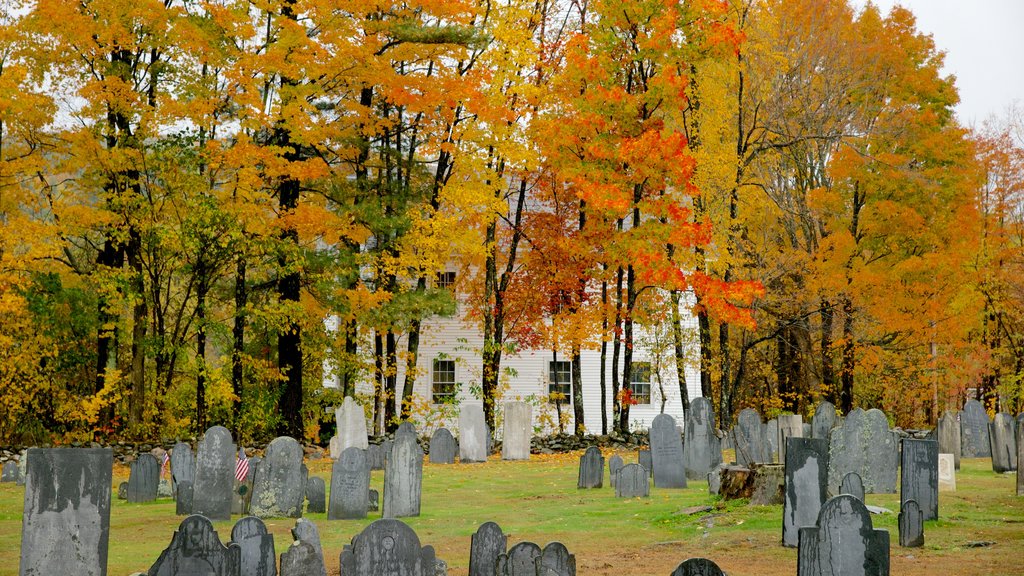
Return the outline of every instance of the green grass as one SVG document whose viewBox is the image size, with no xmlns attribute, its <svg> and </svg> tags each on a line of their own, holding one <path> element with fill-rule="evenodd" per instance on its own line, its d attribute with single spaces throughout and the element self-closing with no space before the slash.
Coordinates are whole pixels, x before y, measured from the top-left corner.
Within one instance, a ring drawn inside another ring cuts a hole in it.
<svg viewBox="0 0 1024 576">
<path fill-rule="evenodd" d="M 668 575 L 679 562 L 691 556 L 705 556 L 718 562 L 730 575 L 796 575 L 796 550 L 781 547 L 781 506 L 749 506 L 743 501 L 722 502 L 707 494 L 705 482 L 691 482 L 688 490 L 652 490 L 651 499 L 617 500 L 609 486 L 599 490 L 576 490 L 578 453 L 535 460 L 528 463 L 493 461 L 479 465 L 425 466 L 422 517 L 403 519 L 417 531 L 423 545 L 431 544 L 449 564 L 453 576 L 467 573 L 470 537 L 481 523 L 495 520 L 509 536 L 510 544 L 527 539 L 539 544 L 560 540 L 576 555 L 579 575 Z M 940 493 L 940 520 L 925 523 L 926 546 L 919 549 L 899 549 L 895 514 L 872 516 L 876 527 L 891 531 L 893 575 L 958 574 L 964 575 L 1017 574 L 1024 572 L 1024 499 L 1014 496 L 1015 476 L 993 474 L 988 460 L 964 460 L 955 493 Z M 118 576 L 149 569 L 182 519 L 174 515 L 174 503 L 168 499 L 137 505 L 113 499 L 108 574 Z M 0 576 L 17 574 L 24 488 L 0 483 Z M 327 521 L 324 513 L 306 516 L 318 524 L 330 572 L 336 573 L 341 547 L 380 514 L 373 512 L 371 518 L 361 521 Z M 290 544 L 293 519 L 266 520 L 280 554 Z M 898 511 L 899 495 L 867 495 L 868 503 Z M 310 462 L 311 473 L 323 477 L 329 486 L 329 461 Z M 686 507 L 712 505 L 712 512 L 687 515 L 679 513 Z M 214 524 L 222 540 L 229 539 L 232 522 Z M 371 486 L 382 490 L 383 473 L 374 471 Z M 117 467 L 114 484 L 126 479 L 127 468 Z M 993 541 L 992 547 L 967 548 L 968 542 Z M 622 453 L 626 462 L 635 461 L 635 453 Z"/>
</svg>

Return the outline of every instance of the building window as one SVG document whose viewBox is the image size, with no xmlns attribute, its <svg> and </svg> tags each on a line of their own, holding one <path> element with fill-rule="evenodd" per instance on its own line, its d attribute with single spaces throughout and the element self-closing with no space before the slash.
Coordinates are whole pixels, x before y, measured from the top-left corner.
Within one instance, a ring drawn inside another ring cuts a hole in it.
<svg viewBox="0 0 1024 576">
<path fill-rule="evenodd" d="M 435 284 L 435 288 L 453 290 L 457 273 L 448 271 L 437 273 Z"/>
<path fill-rule="evenodd" d="M 640 405 L 647 405 L 651 403 L 651 367 L 649 363 L 640 362 L 632 363 L 632 368 L 630 388 L 633 403 Z"/>
<path fill-rule="evenodd" d="M 561 394 L 560 401 L 567 402 L 571 397 L 571 381 L 572 373 L 571 362 L 567 361 L 551 361 L 549 364 L 549 396 L 553 397 L 557 394 Z"/>
<path fill-rule="evenodd" d="M 432 399 L 434 404 L 445 403 L 454 400 L 457 390 L 455 376 L 455 362 L 451 360 L 434 359 L 433 363 L 432 378 Z"/>
</svg>

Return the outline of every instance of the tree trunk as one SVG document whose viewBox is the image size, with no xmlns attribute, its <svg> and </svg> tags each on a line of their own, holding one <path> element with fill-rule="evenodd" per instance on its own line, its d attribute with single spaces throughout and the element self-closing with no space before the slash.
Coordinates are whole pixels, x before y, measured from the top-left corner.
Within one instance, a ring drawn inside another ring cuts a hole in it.
<svg viewBox="0 0 1024 576">
<path fill-rule="evenodd" d="M 583 436 L 585 432 L 585 428 L 582 381 L 581 372 L 582 368 L 581 359 L 581 353 L 579 344 L 573 344 L 571 352 L 572 392 L 572 396 L 574 415 L 574 434 L 579 437 Z"/>
<path fill-rule="evenodd" d="M 607 379 L 607 345 L 608 323 L 607 313 L 608 295 L 608 285 L 606 280 L 602 280 L 601 287 L 602 319 L 602 337 L 600 357 L 600 372 L 599 379 L 601 410 L 601 435 L 607 435 L 608 431 Z M 607 265 L 603 264 L 603 270 L 607 273 Z"/>
<path fill-rule="evenodd" d="M 835 405 L 839 405 L 835 379 L 835 371 L 832 344 L 832 336 L 834 321 L 834 308 L 832 303 L 823 297 L 820 304 L 821 326 L 821 334 L 820 343 L 822 386 L 825 396 Z"/>
<path fill-rule="evenodd" d="M 680 300 L 680 292 L 677 290 L 671 290 L 671 300 L 672 314 L 671 319 L 673 327 L 672 331 L 677 378 L 684 417 L 689 411 L 690 404 L 686 373 L 686 359 L 681 322 L 681 315 L 679 310 Z"/>
<path fill-rule="evenodd" d="M 133 306 L 133 324 L 131 350 L 132 354 L 131 373 L 131 395 L 129 401 L 129 423 L 132 429 L 137 431 L 144 421 L 146 397 L 145 362 L 146 357 L 145 340 L 147 332 L 148 312 L 141 255 L 142 248 L 140 235 L 134 225 L 131 230 L 126 253 L 127 260 L 132 270 L 132 285 L 135 302 Z"/>
<path fill-rule="evenodd" d="M 854 373 L 855 367 L 855 346 L 853 324 L 854 307 L 850 298 L 846 297 L 842 299 L 842 307 L 844 315 L 843 328 L 843 336 L 844 342 L 843 347 L 841 375 L 840 373 L 841 386 L 838 406 L 843 414 L 848 414 L 853 408 Z"/>
<path fill-rule="evenodd" d="M 238 421 L 241 414 L 243 391 L 245 340 L 245 336 L 247 316 L 246 308 L 247 304 L 246 263 L 244 254 L 238 254 L 236 262 L 236 272 L 234 292 L 234 315 L 232 333 L 232 384 L 235 424 L 235 436 L 238 437 L 239 429 Z"/>
<path fill-rule="evenodd" d="M 357 320 L 353 318 L 348 321 L 345 325 L 345 350 L 344 361 L 342 365 L 342 389 L 343 397 L 354 396 L 355 392 L 355 371 L 352 367 L 358 353 L 358 327 Z"/>
<path fill-rule="evenodd" d="M 417 317 L 411 323 L 408 335 L 407 348 L 406 364 L 401 401 L 401 419 L 406 420 L 411 417 L 412 400 L 417 370 L 419 341 L 420 340 L 421 320 Z M 423 290 L 425 288 L 425 280 L 421 277 L 420 281 Z"/>
<path fill-rule="evenodd" d="M 397 382 L 397 348 L 396 335 L 390 328 L 385 335 L 385 388 L 384 392 L 385 412 L 384 410 L 385 420 L 384 426 L 385 432 L 391 432 L 398 428 L 398 422 L 396 406 Z"/>
<path fill-rule="evenodd" d="M 379 330 L 375 330 L 374 335 L 374 409 L 373 413 L 374 427 L 374 434 L 383 434 L 384 385 L 385 376 L 384 371 L 384 342 L 383 337 Z"/>
<path fill-rule="evenodd" d="M 620 376 L 619 369 L 622 344 L 622 325 L 623 295 L 624 270 L 620 265 L 617 270 L 616 281 L 616 301 L 613 334 L 613 347 L 612 360 L 613 366 L 612 373 L 613 429 L 618 430 L 621 417 L 621 411 Z"/>
</svg>

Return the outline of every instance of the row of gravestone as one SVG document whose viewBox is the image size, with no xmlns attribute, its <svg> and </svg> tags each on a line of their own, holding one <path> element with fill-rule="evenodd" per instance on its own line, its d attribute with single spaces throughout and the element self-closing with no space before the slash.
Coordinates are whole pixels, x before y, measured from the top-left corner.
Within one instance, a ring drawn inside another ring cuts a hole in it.
<svg viewBox="0 0 1024 576">
<path fill-rule="evenodd" d="M 622 498 L 649 497 L 650 493 L 649 471 L 638 463 L 624 464 L 621 456 L 615 455 L 609 459 L 608 466 L 611 487 L 615 489 L 615 496 Z M 602 488 L 604 473 L 604 458 L 600 450 L 596 447 L 589 447 L 580 458 L 577 488 L 584 489 Z"/>
<path fill-rule="evenodd" d="M 1000 473 L 1016 470 L 1018 466 L 1018 449 L 1016 437 L 1019 431 L 1024 425 L 1024 412 L 1015 418 L 1007 413 L 999 413 L 991 420 L 982 404 L 977 400 L 969 399 L 960 412 L 946 411 L 939 420 L 935 433 L 942 452 L 954 454 L 955 467 L 959 470 L 961 457 L 968 458 L 991 458 L 993 470 Z"/>
</svg>

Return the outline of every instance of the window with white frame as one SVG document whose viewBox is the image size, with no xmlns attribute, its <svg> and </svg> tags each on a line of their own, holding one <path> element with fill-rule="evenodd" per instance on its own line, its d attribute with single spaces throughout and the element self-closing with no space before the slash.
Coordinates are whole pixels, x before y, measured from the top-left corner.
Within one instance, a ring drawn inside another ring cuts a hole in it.
<svg viewBox="0 0 1024 576">
<path fill-rule="evenodd" d="M 571 388 L 572 366 L 570 361 L 551 361 L 549 364 L 549 396 L 553 396 L 556 394 L 562 394 L 560 402 L 568 402 L 571 397 Z"/>
<path fill-rule="evenodd" d="M 651 367 L 649 363 L 643 362 L 633 362 L 632 367 L 630 387 L 633 404 L 646 405 L 651 403 Z"/>
<path fill-rule="evenodd" d="M 432 401 L 436 404 L 449 402 L 454 399 L 457 391 L 455 372 L 455 364 L 454 360 L 439 359 L 434 359 L 432 369 Z"/>
<path fill-rule="evenodd" d="M 456 277 L 456 273 L 453 271 L 447 271 L 443 272 L 438 272 L 436 276 L 435 284 L 435 288 L 454 290 L 454 286 Z"/>
</svg>

